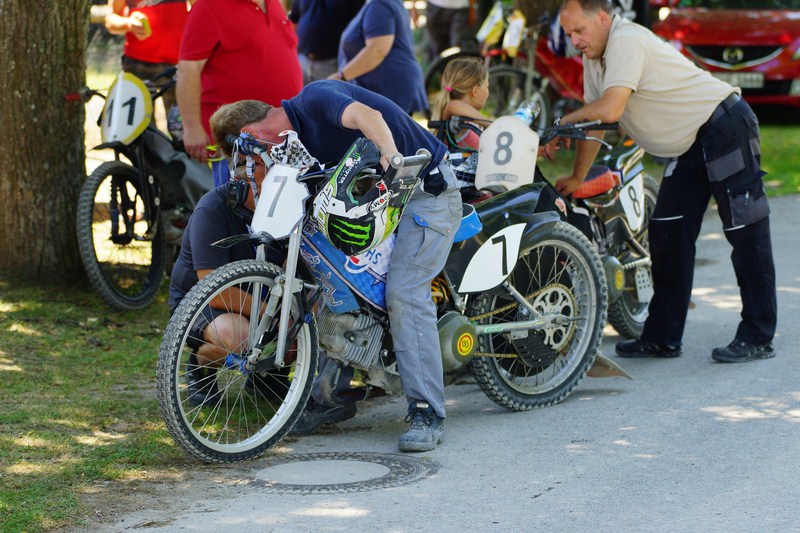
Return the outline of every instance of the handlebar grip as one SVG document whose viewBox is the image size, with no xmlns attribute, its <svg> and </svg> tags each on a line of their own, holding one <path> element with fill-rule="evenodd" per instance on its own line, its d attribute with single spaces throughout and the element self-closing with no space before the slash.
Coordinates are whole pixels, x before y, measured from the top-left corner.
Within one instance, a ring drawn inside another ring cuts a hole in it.
<svg viewBox="0 0 800 533">
<path fill-rule="evenodd" d="M 239 151 L 246 155 L 259 155 L 266 153 L 265 147 L 253 138 L 249 136 L 228 134 L 225 138 L 226 142 L 230 144 L 238 147 Z"/>
<path fill-rule="evenodd" d="M 401 168 L 403 165 L 403 158 L 402 154 L 398 153 L 394 153 L 389 159 L 389 163 L 392 168 L 397 169 Z"/>
</svg>

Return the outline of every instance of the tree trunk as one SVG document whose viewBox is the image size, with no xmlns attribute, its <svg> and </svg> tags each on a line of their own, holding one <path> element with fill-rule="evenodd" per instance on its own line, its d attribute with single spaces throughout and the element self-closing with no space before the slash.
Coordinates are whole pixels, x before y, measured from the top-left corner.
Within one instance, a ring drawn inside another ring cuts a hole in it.
<svg viewBox="0 0 800 533">
<path fill-rule="evenodd" d="M 84 107 L 80 101 L 69 101 L 66 96 L 79 90 L 85 82 L 85 52 L 90 0 L 0 0 L 0 129 L 3 133 L 0 148 L 0 273 L 18 279 L 56 279 L 79 272 L 81 267 L 75 238 L 75 214 L 77 198 L 85 173 L 84 130 Z"/>
</svg>

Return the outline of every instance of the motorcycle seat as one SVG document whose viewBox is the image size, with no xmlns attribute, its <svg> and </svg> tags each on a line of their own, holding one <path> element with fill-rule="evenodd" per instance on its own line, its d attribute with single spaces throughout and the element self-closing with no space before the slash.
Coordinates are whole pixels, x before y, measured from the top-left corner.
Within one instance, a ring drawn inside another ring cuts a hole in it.
<svg viewBox="0 0 800 533">
<path fill-rule="evenodd" d="M 612 171 L 609 167 L 601 165 L 593 165 L 590 169 L 582 185 L 571 195 L 576 199 L 583 199 L 593 197 L 607 192 L 620 184 L 620 178 L 618 173 Z"/>
</svg>

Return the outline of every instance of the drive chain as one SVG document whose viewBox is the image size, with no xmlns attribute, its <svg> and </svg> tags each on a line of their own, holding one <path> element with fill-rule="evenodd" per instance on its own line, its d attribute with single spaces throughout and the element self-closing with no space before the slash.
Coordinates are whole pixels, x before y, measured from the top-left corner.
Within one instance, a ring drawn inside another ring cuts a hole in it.
<svg viewBox="0 0 800 533">
<path fill-rule="evenodd" d="M 470 320 L 475 322 L 512 309 L 521 305 L 517 302 L 515 302 L 480 315 L 468 317 Z M 472 356 L 479 357 L 506 358 L 519 358 L 518 354 L 491 353 L 483 352 L 475 352 Z M 555 287 L 562 287 L 568 291 L 570 289 L 562 284 L 556 284 L 554 285 L 550 285 L 532 293 L 525 297 L 526 300 L 530 300 L 538 296 L 547 290 L 550 290 Z"/>
</svg>

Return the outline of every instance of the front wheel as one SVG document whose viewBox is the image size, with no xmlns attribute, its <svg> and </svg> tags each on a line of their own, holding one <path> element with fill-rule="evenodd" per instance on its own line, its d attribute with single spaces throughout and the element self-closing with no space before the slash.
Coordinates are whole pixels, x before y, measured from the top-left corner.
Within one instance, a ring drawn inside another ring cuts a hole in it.
<svg viewBox="0 0 800 533">
<path fill-rule="evenodd" d="M 608 316 L 609 323 L 622 337 L 630 339 L 641 336 L 648 313 L 648 301 L 643 302 L 638 299 L 637 276 L 643 277 L 645 281 L 640 283 L 652 285 L 652 276 L 650 266 L 642 266 L 636 268 L 625 270 L 625 288 L 618 300 L 609 305 Z M 651 176 L 644 174 L 644 221 L 640 230 L 633 236 L 642 249 L 649 250 L 648 235 L 649 221 L 654 210 L 659 188 L 658 183 Z M 629 247 L 626 243 L 622 243 L 615 255 L 622 265 L 642 258 L 637 248 Z"/>
<path fill-rule="evenodd" d="M 497 404 L 517 412 L 555 404 L 564 399 L 584 377 L 594 361 L 601 339 L 606 317 L 607 297 L 603 268 L 599 257 L 589 241 L 578 229 L 564 222 L 556 222 L 551 229 L 525 246 L 509 279 L 514 288 L 523 295 L 539 316 L 557 318 L 556 322 L 543 328 L 482 335 L 478 338 L 478 355 L 471 360 L 473 374 L 484 393 Z M 480 324 L 499 324 L 532 320 L 534 316 L 514 299 L 495 290 L 478 296 L 470 302 L 469 315 Z"/>
<path fill-rule="evenodd" d="M 489 68 L 489 96 L 484 106 L 483 110 L 488 117 L 493 118 L 513 114 L 524 100 L 529 98 L 535 101 L 541 110 L 530 126 L 538 132 L 541 132 L 550 125 L 551 109 L 547 98 L 536 79 L 528 80 L 528 75 L 522 70 L 504 65 Z"/>
<path fill-rule="evenodd" d="M 116 309 L 126 311 L 142 309 L 152 302 L 165 275 L 166 248 L 163 227 L 150 201 L 137 169 L 120 161 L 110 161 L 102 164 L 88 177 L 81 190 L 77 208 L 76 227 L 80 255 L 90 283 L 106 303 Z"/>
<path fill-rule="evenodd" d="M 277 266 L 253 260 L 232 263 L 218 269 L 202 280 L 185 296 L 169 321 L 158 355 L 157 384 L 159 406 L 169 432 L 177 443 L 191 455 L 206 462 L 232 462 L 256 457 L 274 446 L 295 424 L 309 398 L 318 357 L 316 324 L 311 313 L 305 310 L 302 293 L 295 295 L 292 302 L 290 324 L 300 324 L 295 337 L 288 341 L 284 367 L 277 367 L 260 359 L 261 369 L 242 366 L 257 344 L 265 346 L 261 356 L 269 354 L 277 341 L 277 317 L 267 328 L 266 332 L 256 340 L 247 315 L 262 316 L 271 289 L 282 271 Z M 246 313 L 235 310 L 240 297 L 261 295 Z M 233 325 L 226 332 L 220 328 L 225 324 Z M 219 313 L 227 314 L 222 322 Z"/>
</svg>

